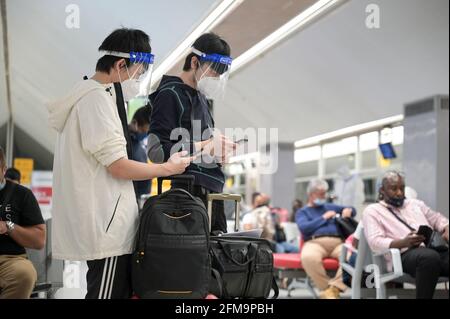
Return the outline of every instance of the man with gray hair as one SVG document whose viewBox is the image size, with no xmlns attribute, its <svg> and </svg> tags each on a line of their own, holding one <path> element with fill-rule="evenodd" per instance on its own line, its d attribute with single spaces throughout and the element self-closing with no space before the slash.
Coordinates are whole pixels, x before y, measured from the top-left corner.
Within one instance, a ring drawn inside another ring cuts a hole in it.
<svg viewBox="0 0 450 319">
<path fill-rule="evenodd" d="M 363 226 L 369 246 L 376 252 L 382 252 L 394 247 L 401 250 L 401 259 L 404 272 L 409 274 L 416 279 L 416 299 L 429 299 L 433 297 L 439 276 L 449 277 L 449 253 L 448 248 L 441 250 L 427 248 L 424 244 L 426 238 L 422 235 L 416 233 L 419 227 L 424 225 L 441 234 L 448 244 L 449 236 L 449 220 L 441 214 L 433 211 L 423 202 L 416 199 L 405 199 L 405 177 L 397 171 L 388 171 L 383 177 L 379 190 L 379 202 L 368 206 L 363 213 Z"/>
<path fill-rule="evenodd" d="M 309 184 L 307 189 L 308 195 L 308 201 L 307 205 L 299 210 L 296 215 L 296 221 L 302 235 L 305 243 L 303 247 L 301 256 L 302 264 L 307 274 L 313 281 L 317 288 L 322 291 L 320 295 L 321 299 L 338 299 L 341 292 L 345 291 L 347 287 L 342 281 L 342 270 L 340 268 L 333 279 L 328 276 L 322 262 L 323 258 L 332 258 L 339 259 L 342 243 L 343 241 L 339 233 L 335 222 L 335 218 L 338 214 L 345 218 L 356 216 L 356 210 L 351 207 L 344 207 L 329 203 L 326 200 L 329 187 L 326 181 L 319 179 L 314 179 Z"/>
</svg>

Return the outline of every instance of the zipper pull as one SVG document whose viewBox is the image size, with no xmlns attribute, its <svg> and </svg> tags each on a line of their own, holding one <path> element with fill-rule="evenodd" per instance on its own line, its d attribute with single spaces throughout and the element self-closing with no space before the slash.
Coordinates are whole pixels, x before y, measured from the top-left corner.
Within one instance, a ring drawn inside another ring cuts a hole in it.
<svg viewBox="0 0 450 319">
<path fill-rule="evenodd" d="M 144 259 L 145 253 L 144 251 L 140 251 L 138 254 L 138 257 L 136 263 L 138 263 L 138 264 Z"/>
</svg>

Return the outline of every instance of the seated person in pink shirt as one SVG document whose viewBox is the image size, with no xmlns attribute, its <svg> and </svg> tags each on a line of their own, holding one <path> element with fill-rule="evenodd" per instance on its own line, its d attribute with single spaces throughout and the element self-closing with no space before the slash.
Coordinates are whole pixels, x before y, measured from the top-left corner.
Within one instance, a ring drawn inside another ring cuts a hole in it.
<svg viewBox="0 0 450 319">
<path fill-rule="evenodd" d="M 379 192 L 379 202 L 368 206 L 363 214 L 363 226 L 370 248 L 376 252 L 381 252 L 391 248 L 397 248 L 401 250 L 402 263 L 404 272 L 409 274 L 416 279 L 416 299 L 429 299 L 433 297 L 439 276 L 449 277 L 449 251 L 439 252 L 425 247 L 424 243 L 425 237 L 417 234 L 410 229 L 418 230 L 421 225 L 426 225 L 438 232 L 442 233 L 444 239 L 448 242 L 449 234 L 449 220 L 439 213 L 435 212 L 426 206 L 424 202 L 414 199 L 405 199 L 405 181 L 404 176 L 392 170 L 384 175 Z"/>
</svg>

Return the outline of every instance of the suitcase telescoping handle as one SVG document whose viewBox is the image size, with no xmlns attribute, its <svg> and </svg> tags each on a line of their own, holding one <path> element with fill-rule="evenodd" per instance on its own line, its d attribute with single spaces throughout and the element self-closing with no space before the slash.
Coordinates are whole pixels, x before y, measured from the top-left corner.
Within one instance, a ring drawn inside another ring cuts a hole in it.
<svg viewBox="0 0 450 319">
<path fill-rule="evenodd" d="M 209 220 L 210 232 L 211 230 L 212 208 L 212 203 L 214 200 L 225 201 L 230 200 L 235 202 L 235 232 L 239 231 L 240 217 L 240 203 L 242 199 L 242 196 L 238 194 L 209 194 L 208 197 L 208 212 Z"/>
<path fill-rule="evenodd" d="M 173 175 L 175 176 L 161 177 L 157 179 L 158 185 L 158 194 L 162 194 L 162 188 L 163 182 L 164 180 L 177 181 L 181 181 L 186 183 L 187 184 L 189 193 L 193 194 L 193 189 L 195 180 L 195 176 L 191 175 Z"/>
</svg>

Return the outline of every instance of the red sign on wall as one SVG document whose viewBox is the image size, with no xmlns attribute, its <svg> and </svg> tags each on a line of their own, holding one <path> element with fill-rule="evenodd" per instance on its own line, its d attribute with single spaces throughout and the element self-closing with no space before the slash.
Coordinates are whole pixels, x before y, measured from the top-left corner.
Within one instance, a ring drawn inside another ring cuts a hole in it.
<svg viewBox="0 0 450 319">
<path fill-rule="evenodd" d="M 50 205 L 52 196 L 52 187 L 48 187 L 43 186 L 39 187 L 32 187 L 32 191 L 34 194 L 40 206 L 41 205 Z"/>
</svg>

